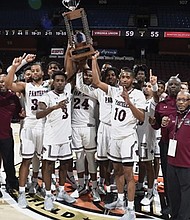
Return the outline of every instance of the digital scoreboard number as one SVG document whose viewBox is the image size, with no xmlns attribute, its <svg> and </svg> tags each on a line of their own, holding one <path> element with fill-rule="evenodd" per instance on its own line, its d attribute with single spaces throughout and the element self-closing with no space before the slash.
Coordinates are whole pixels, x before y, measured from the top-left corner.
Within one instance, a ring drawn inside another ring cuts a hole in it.
<svg viewBox="0 0 190 220">
<path fill-rule="evenodd" d="M 164 37 L 164 33 L 162 31 L 152 30 L 129 30 L 125 31 L 125 37 L 138 38 L 151 38 L 155 39 L 158 38 L 162 38 Z"/>
</svg>

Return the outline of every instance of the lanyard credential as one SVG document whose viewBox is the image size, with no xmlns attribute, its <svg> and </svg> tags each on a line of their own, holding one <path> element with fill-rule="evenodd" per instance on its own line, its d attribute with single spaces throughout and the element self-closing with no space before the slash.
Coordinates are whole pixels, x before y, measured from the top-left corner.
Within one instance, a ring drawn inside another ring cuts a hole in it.
<svg viewBox="0 0 190 220">
<path fill-rule="evenodd" d="M 173 135 L 173 138 L 174 140 L 177 132 L 181 127 L 189 112 L 190 112 L 190 108 L 187 112 L 180 121 L 179 123 L 178 118 L 178 116 L 176 116 L 175 125 L 175 131 Z"/>
</svg>

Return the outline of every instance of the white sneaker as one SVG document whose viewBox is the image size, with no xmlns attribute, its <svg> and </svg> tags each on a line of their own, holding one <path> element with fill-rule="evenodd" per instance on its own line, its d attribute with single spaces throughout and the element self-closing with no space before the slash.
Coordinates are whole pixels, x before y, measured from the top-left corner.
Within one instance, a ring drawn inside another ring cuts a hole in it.
<svg viewBox="0 0 190 220">
<path fill-rule="evenodd" d="M 18 206 L 21 208 L 26 208 L 28 205 L 28 201 L 27 203 L 25 192 L 19 192 L 18 199 Z"/>
<path fill-rule="evenodd" d="M 98 202 L 101 201 L 100 195 L 99 194 L 97 190 L 98 189 L 92 189 L 92 193 L 93 199 L 94 202 Z"/>
<path fill-rule="evenodd" d="M 126 210 L 125 209 L 125 201 L 122 201 L 118 198 L 117 200 L 111 203 L 105 204 L 104 208 L 111 210 L 116 209 Z"/>
<path fill-rule="evenodd" d="M 81 186 L 79 185 L 77 189 L 72 193 L 69 195 L 74 198 L 80 198 L 78 197 L 87 193 L 86 187 L 85 186 Z"/>
<path fill-rule="evenodd" d="M 44 204 L 44 209 L 48 211 L 51 211 L 54 207 L 53 203 L 54 199 L 54 197 L 51 193 L 50 195 L 46 195 L 45 197 Z"/>
<path fill-rule="evenodd" d="M 154 196 L 153 193 L 147 193 L 144 197 L 140 202 L 141 204 L 145 206 L 150 205 L 150 204 L 153 200 Z"/>
<path fill-rule="evenodd" d="M 118 219 L 121 220 L 135 220 L 136 216 L 135 213 L 136 212 L 132 209 L 127 208 L 126 211 L 126 213 L 120 218 Z"/>
<path fill-rule="evenodd" d="M 76 202 L 75 198 L 72 197 L 64 191 L 59 191 L 57 194 L 57 198 L 55 198 L 59 201 L 64 201 L 68 203 L 72 203 Z"/>
</svg>

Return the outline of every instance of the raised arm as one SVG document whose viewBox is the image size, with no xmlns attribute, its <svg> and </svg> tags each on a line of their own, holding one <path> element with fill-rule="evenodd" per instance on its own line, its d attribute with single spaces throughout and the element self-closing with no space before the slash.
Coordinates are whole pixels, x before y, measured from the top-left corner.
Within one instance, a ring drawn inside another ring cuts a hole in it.
<svg viewBox="0 0 190 220">
<path fill-rule="evenodd" d="M 105 83 L 100 80 L 99 74 L 97 66 L 97 57 L 99 56 L 99 52 L 97 50 L 95 54 L 95 55 L 92 56 L 92 71 L 93 83 L 94 85 L 102 90 L 107 93 L 108 91 L 108 84 Z"/>
<path fill-rule="evenodd" d="M 152 86 L 153 96 L 154 101 L 157 103 L 159 102 L 159 97 L 157 93 L 158 91 L 157 76 L 153 75 L 152 74 L 152 70 L 151 68 L 149 74 L 150 72 L 150 78 L 149 79 Z"/>
<path fill-rule="evenodd" d="M 67 79 L 70 79 L 73 75 L 77 71 L 76 66 L 72 59 L 71 60 L 70 51 L 70 47 L 68 43 L 68 45 L 65 53 L 64 62 L 64 67 L 67 74 Z"/>
<path fill-rule="evenodd" d="M 36 57 L 36 55 L 34 54 L 27 54 L 27 56 L 25 52 L 22 57 L 22 60 L 19 66 L 17 66 L 16 71 L 14 72 L 16 72 L 21 68 L 28 63 L 33 61 Z M 7 69 L 7 72 L 9 72 L 11 68 L 11 67 L 10 65 Z"/>
<path fill-rule="evenodd" d="M 20 92 L 24 90 L 25 89 L 25 85 L 27 85 L 23 82 L 14 82 L 14 76 L 18 66 L 20 66 L 22 62 L 23 58 L 23 57 L 19 56 L 21 57 L 16 58 L 15 57 L 13 61 L 10 69 L 7 76 L 5 78 L 5 86 L 9 89 L 15 92 Z"/>
</svg>

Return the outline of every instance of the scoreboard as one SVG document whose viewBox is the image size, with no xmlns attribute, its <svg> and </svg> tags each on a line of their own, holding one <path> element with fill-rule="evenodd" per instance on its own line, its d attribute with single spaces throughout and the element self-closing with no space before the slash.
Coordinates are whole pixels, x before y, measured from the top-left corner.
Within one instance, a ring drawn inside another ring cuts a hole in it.
<svg viewBox="0 0 190 220">
<path fill-rule="evenodd" d="M 125 37 L 130 38 L 130 37 L 141 38 L 163 38 L 164 36 L 164 32 L 159 30 L 145 30 L 141 29 L 143 30 L 129 30 L 125 31 Z"/>
<path fill-rule="evenodd" d="M 190 40 L 190 32 L 180 31 L 181 32 L 173 31 L 165 31 L 157 29 L 132 29 L 120 30 L 116 29 L 110 30 L 104 29 L 106 30 L 98 29 L 93 29 L 91 32 L 91 36 L 108 37 L 112 37 L 112 36 L 116 37 L 137 38 L 142 38 L 140 39 L 146 38 L 151 39 L 172 38 L 189 38 Z M 65 29 L 61 29 L 51 29 L 53 30 L 36 29 L 32 30 L 28 29 L 7 29 L 1 30 L 0 28 L 0 36 L 34 36 L 38 37 L 43 36 L 54 36 L 52 37 L 59 36 L 67 36 Z"/>
</svg>

